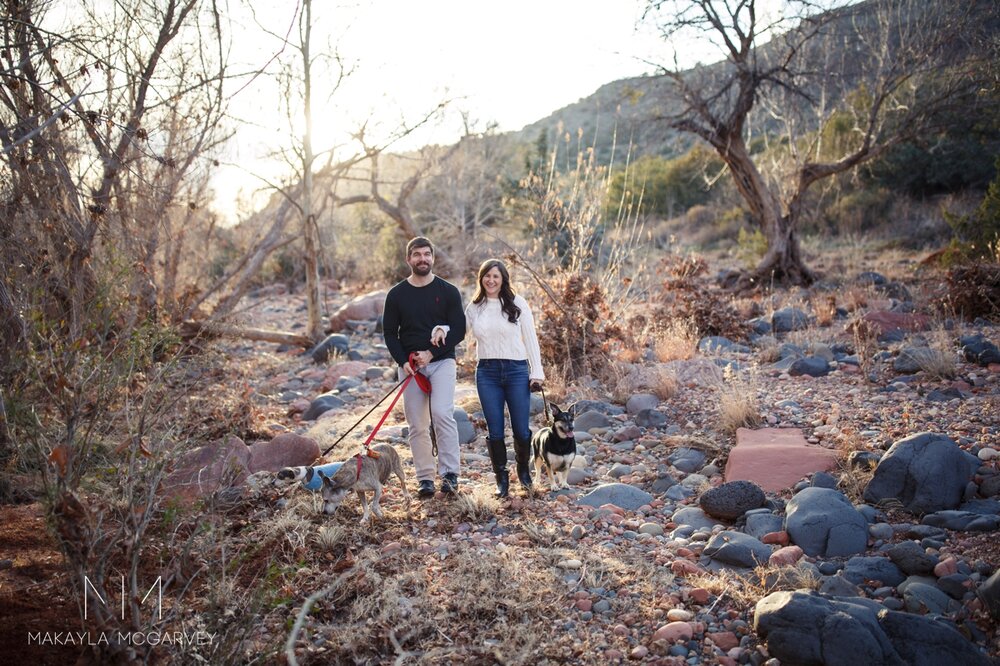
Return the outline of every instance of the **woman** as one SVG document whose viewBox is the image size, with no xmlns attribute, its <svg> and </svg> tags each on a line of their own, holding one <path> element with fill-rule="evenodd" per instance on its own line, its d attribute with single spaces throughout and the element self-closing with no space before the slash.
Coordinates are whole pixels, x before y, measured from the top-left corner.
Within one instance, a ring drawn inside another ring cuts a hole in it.
<svg viewBox="0 0 1000 666">
<path fill-rule="evenodd" d="M 524 298 L 513 293 L 507 267 L 499 259 L 488 259 L 479 268 L 475 293 L 466 310 L 467 331 L 471 331 L 476 342 L 477 358 L 476 384 L 479 398 L 488 426 L 488 449 L 498 488 L 497 497 L 507 497 L 509 490 L 506 446 L 504 440 L 504 404 L 509 412 L 519 481 L 526 490 L 532 483 L 529 467 L 531 434 L 529 424 L 531 390 L 540 390 L 544 379 L 539 346 L 531 311 Z"/>
</svg>

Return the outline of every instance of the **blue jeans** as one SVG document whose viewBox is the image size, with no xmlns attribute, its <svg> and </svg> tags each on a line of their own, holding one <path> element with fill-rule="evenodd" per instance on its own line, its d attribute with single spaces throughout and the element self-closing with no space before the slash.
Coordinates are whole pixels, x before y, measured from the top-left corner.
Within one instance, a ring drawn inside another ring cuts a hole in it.
<svg viewBox="0 0 1000 666">
<path fill-rule="evenodd" d="M 478 363 L 476 374 L 476 383 L 479 399 L 487 422 L 489 438 L 493 440 L 504 440 L 504 405 L 506 404 L 510 417 L 512 434 L 515 438 L 527 442 L 530 438 L 529 420 L 530 408 L 529 369 L 528 360 L 491 359 L 481 359 Z"/>
</svg>

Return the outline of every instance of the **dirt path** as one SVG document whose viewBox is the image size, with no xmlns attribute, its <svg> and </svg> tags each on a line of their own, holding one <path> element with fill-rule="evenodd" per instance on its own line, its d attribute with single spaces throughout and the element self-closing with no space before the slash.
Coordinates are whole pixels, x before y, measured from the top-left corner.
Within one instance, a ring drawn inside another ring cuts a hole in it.
<svg viewBox="0 0 1000 666">
<path fill-rule="evenodd" d="M 70 645 L 40 644 L 41 640 L 29 640 L 29 634 L 56 634 L 81 630 L 80 617 L 76 604 L 72 601 L 62 556 L 47 529 L 41 505 L 35 504 L 0 507 L 0 522 L 3 526 L 0 536 L 0 615 L 3 619 L 3 630 L 0 634 L 0 653 L 7 664 L 58 664 L 75 663 L 82 652 L 81 647 Z"/>
</svg>

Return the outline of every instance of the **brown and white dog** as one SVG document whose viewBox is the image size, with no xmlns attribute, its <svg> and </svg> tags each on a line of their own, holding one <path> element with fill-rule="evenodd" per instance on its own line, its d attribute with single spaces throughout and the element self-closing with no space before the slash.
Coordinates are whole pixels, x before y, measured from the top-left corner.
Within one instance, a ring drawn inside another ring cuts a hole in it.
<svg viewBox="0 0 1000 666">
<path fill-rule="evenodd" d="M 324 500 L 323 511 L 327 514 L 332 514 L 342 502 L 348 493 L 353 490 L 358 496 L 363 509 L 363 513 L 360 523 L 365 524 L 370 520 L 372 511 L 378 518 L 383 516 L 379 501 L 383 492 L 383 486 L 394 472 L 400 482 L 407 511 L 410 505 L 410 495 L 406 487 L 400 458 L 394 448 L 388 444 L 378 444 L 370 448 L 372 455 L 359 454 L 349 459 L 330 477 L 323 477 L 322 495 Z M 367 491 L 374 493 L 370 508 L 366 496 Z"/>
</svg>

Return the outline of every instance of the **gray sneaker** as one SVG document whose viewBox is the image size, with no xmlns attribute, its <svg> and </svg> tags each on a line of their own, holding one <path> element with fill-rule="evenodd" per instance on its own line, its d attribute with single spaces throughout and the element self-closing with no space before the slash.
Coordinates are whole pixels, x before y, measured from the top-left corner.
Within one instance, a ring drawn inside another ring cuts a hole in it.
<svg viewBox="0 0 1000 666">
<path fill-rule="evenodd" d="M 457 474 L 453 473 L 447 473 L 443 475 L 441 483 L 441 491 L 448 494 L 453 494 L 457 492 L 459 483 Z"/>
</svg>

